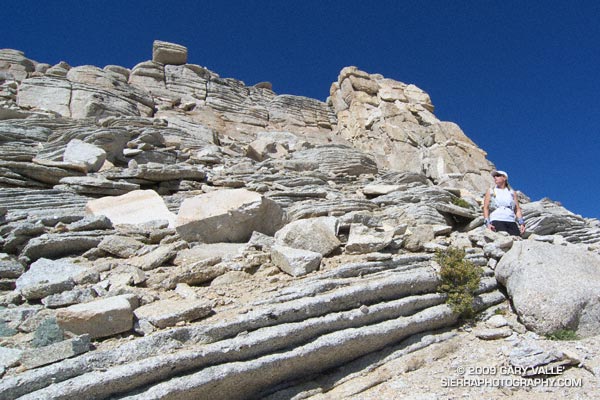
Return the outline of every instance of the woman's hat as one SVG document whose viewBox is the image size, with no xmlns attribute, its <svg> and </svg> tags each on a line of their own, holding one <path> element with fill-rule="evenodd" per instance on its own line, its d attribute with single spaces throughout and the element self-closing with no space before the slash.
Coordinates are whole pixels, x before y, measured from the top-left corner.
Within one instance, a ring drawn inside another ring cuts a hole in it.
<svg viewBox="0 0 600 400">
<path fill-rule="evenodd" d="M 499 170 L 495 170 L 493 171 L 492 171 L 491 175 L 495 177 L 496 176 L 502 175 L 503 176 L 508 180 L 508 174 L 504 171 Z"/>
</svg>

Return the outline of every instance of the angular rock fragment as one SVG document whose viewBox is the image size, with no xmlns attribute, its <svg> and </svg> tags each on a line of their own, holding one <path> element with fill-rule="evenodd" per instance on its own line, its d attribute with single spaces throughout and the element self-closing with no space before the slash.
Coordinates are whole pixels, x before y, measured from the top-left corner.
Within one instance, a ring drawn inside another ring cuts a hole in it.
<svg viewBox="0 0 600 400">
<path fill-rule="evenodd" d="M 320 253 L 283 246 L 276 245 L 271 248 L 271 257 L 273 264 L 286 273 L 293 276 L 302 276 L 314 271 L 319 268 L 322 257 Z"/>
<path fill-rule="evenodd" d="M 178 233 L 183 239 L 189 242 L 197 241 L 204 243 L 229 242 L 246 242 L 254 230 L 266 234 L 272 234 L 281 226 L 283 218 L 283 212 L 277 204 L 255 192 L 244 189 L 225 189 L 205 194 L 184 200 L 180 207 L 175 226 Z"/>
<path fill-rule="evenodd" d="M 394 235 L 394 230 L 385 230 L 382 228 L 369 228 L 361 224 L 351 224 L 349 237 L 345 247 L 345 252 L 348 254 L 363 254 L 372 252 L 376 252 L 385 248 L 392 242 Z"/>
<path fill-rule="evenodd" d="M 103 238 L 101 242 L 98 244 L 98 248 L 108 253 L 121 258 L 128 258 L 134 256 L 139 249 L 145 245 L 141 242 L 131 237 L 115 235 L 111 235 Z"/>
<path fill-rule="evenodd" d="M 84 272 L 87 268 L 65 261 L 54 261 L 42 258 L 31 264 L 29 268 L 16 282 L 16 289 L 20 292 L 22 296 L 29 300 L 41 299 L 52 294 L 61 292 L 72 289 L 75 285 L 75 277 Z"/>
<path fill-rule="evenodd" d="M 26 369 L 31 369 L 56 362 L 85 353 L 91 349 L 90 335 L 84 334 L 71 339 L 68 339 L 57 343 L 42 347 L 25 351 L 22 354 L 20 360 L 21 365 Z"/>
<path fill-rule="evenodd" d="M 98 300 L 87 303 L 79 304 L 58 310 L 56 316 L 59 326 L 66 331 L 79 335 L 89 334 L 92 339 L 112 336 L 119 333 L 127 332 L 133 328 L 133 311 L 138 305 L 138 301 L 136 297 L 132 295 L 122 295 Z"/>
<path fill-rule="evenodd" d="M 102 149 L 92 144 L 87 143 L 77 139 L 73 139 L 68 143 L 63 156 L 63 161 L 76 164 L 81 163 L 87 167 L 87 172 L 98 172 L 106 159 L 106 152 Z"/>
<path fill-rule="evenodd" d="M 114 197 L 105 197 L 89 201 L 86 206 L 86 212 L 95 215 L 104 215 L 108 217 L 114 225 L 121 224 L 136 224 L 158 220 L 168 220 L 171 227 L 174 223 L 175 217 L 167 208 L 164 202 L 158 194 L 152 190 L 136 190 L 123 195 Z"/>
<path fill-rule="evenodd" d="M 316 252 L 324 256 L 329 254 L 339 247 L 341 243 L 336 235 L 338 230 L 338 220 L 334 217 L 319 217 L 297 220 L 286 225 L 281 229 L 275 233 L 275 238 L 278 244 L 289 247 Z"/>
<path fill-rule="evenodd" d="M 152 61 L 163 64 L 179 65 L 187 63 L 187 48 L 183 46 L 177 44 L 156 40 L 155 40 L 153 44 Z"/>
<path fill-rule="evenodd" d="M 137 308 L 134 312 L 135 317 L 140 321 L 144 320 L 156 327 L 161 329 L 173 326 L 182 321 L 193 321 L 204 317 L 210 314 L 212 309 L 209 303 L 204 300 L 184 299 L 170 299 L 166 300 L 160 300 Z"/>
</svg>

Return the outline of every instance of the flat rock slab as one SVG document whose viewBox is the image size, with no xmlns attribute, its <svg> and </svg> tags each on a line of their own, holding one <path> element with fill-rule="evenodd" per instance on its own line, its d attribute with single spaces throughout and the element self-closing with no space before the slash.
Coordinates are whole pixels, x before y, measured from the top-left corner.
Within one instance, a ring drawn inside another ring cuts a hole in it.
<svg viewBox="0 0 600 400">
<path fill-rule="evenodd" d="M 500 260 L 495 270 L 496 279 L 505 286 L 517 312 L 525 326 L 539 334 L 545 335 L 563 329 L 575 330 L 579 335 L 584 337 L 596 335 L 600 329 L 600 256 L 578 246 L 557 246 L 546 243 L 527 240 L 515 242 L 512 247 Z"/>
<path fill-rule="evenodd" d="M 213 243 L 209 244 L 199 244 L 189 249 L 180 250 L 173 262 L 176 265 L 180 265 L 189 264 L 217 257 L 221 259 L 226 259 L 241 255 L 242 251 L 246 246 L 246 244 L 240 243 Z"/>
<path fill-rule="evenodd" d="M 211 313 L 212 309 L 210 304 L 204 300 L 186 299 L 168 299 L 154 302 L 138 308 L 133 313 L 139 321 L 146 320 L 154 326 L 161 329 L 173 326 L 182 321 L 193 321 L 207 316 Z"/>
<path fill-rule="evenodd" d="M 39 348 L 27 350 L 22 355 L 20 361 L 22 366 L 27 369 L 30 369 L 60 361 L 86 352 L 90 350 L 90 335 L 82 335 L 77 337 Z"/>
<path fill-rule="evenodd" d="M 154 190 L 135 190 L 123 195 L 117 196 L 105 197 L 89 201 L 86 206 L 86 212 L 96 215 L 104 215 L 108 217 L 114 225 L 123 224 L 138 224 L 158 220 L 165 220 L 169 221 L 169 226 L 174 226 L 175 216 L 167 208 L 161 197 Z"/>
<path fill-rule="evenodd" d="M 85 272 L 87 268 L 65 261 L 55 261 L 42 258 L 31 264 L 29 270 L 22 275 L 16 282 L 16 289 L 20 292 L 22 296 L 29 300 L 40 299 L 50 295 L 72 289 L 75 285 L 75 277 L 80 274 Z"/>
<path fill-rule="evenodd" d="M 92 339 L 106 337 L 131 330 L 133 327 L 133 310 L 137 307 L 138 303 L 137 298 L 132 295 L 121 295 L 107 298 L 86 303 L 74 305 L 57 311 L 56 317 L 59 325 L 62 329 L 80 335 L 89 334 Z"/>
</svg>

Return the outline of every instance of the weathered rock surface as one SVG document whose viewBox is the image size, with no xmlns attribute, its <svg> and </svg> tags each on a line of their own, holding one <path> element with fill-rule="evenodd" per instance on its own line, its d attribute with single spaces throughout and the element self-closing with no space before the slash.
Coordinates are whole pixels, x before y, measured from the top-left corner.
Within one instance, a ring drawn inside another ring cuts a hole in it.
<svg viewBox="0 0 600 400">
<path fill-rule="evenodd" d="M 73 139 L 68 143 L 63 156 L 63 161 L 71 163 L 81 163 L 85 165 L 88 172 L 98 172 L 106 159 L 106 152 L 102 149 L 77 139 Z"/>
<path fill-rule="evenodd" d="M 317 217 L 294 221 L 286 225 L 280 230 L 275 233 L 275 238 L 278 243 L 288 247 L 315 252 L 325 256 L 329 254 L 339 247 L 341 243 L 337 237 L 338 229 L 338 222 L 336 218 L 332 217 Z"/>
<path fill-rule="evenodd" d="M 178 45 L 171 43 L 156 40 L 153 44 L 152 61 L 163 64 L 168 64 L 179 65 L 187 63 L 187 49 L 183 46 Z"/>
<path fill-rule="evenodd" d="M 174 326 L 181 321 L 194 321 L 209 315 L 212 310 L 211 306 L 206 301 L 198 300 L 172 299 L 167 300 L 160 300 L 156 302 L 142 306 L 134 310 L 134 314 L 139 323 L 147 322 L 158 328 L 164 328 Z"/>
<path fill-rule="evenodd" d="M 132 224 L 141 223 L 159 220 L 168 220 L 170 227 L 174 225 L 175 216 L 168 210 L 164 202 L 157 193 L 151 190 L 133 191 L 121 196 L 114 197 L 106 197 L 89 201 L 86 207 L 86 212 L 95 215 L 104 215 L 109 218 L 114 225 L 121 224 Z"/>
<path fill-rule="evenodd" d="M 22 296 L 29 300 L 40 299 L 49 295 L 72 289 L 75 285 L 75 277 L 83 273 L 86 268 L 64 261 L 54 261 L 42 258 L 31 264 L 27 272 L 20 276 L 16 283 L 16 289 L 20 292 Z"/>
<path fill-rule="evenodd" d="M 393 348 L 399 358 L 467 333 L 469 329 L 431 332 L 454 327 L 459 320 L 437 290 L 439 279 L 434 253 L 453 247 L 465 248 L 466 259 L 481 267 L 483 276 L 474 305 L 481 310 L 503 301 L 506 322 L 484 316 L 485 325 L 471 331 L 466 347 L 499 345 L 510 363 L 585 365 L 586 371 L 599 371 L 593 352 L 579 357 L 519 346 L 527 333 L 496 288 L 495 268 L 501 271 L 530 258 L 514 249 L 543 245 L 557 251 L 577 249 L 577 255 L 552 268 L 555 276 L 569 276 L 570 261 L 596 257 L 600 235 L 600 222 L 573 214 L 549 199 L 533 202 L 520 192 L 528 230 L 524 240 L 482 229 L 481 194 L 489 185 L 492 165 L 455 124 L 436 120 L 430 97 L 419 88 L 350 67 L 343 69 L 326 102 L 298 96 L 276 94 L 271 83 L 249 85 L 190 63 L 184 46 L 156 41 L 151 59 L 133 67 L 50 65 L 30 60 L 20 51 L 0 49 L 0 349 L 0 398 L 290 398 L 294 397 L 337 398 L 360 396 L 371 389 L 341 391 L 359 373 L 348 373 L 362 362 L 366 379 Z M 574 314 L 579 325 L 563 325 L 592 335 L 597 311 L 584 286 L 560 296 L 571 303 L 545 301 L 559 308 L 540 316 L 531 307 L 517 308 L 520 317 L 535 326 Z M 476 355 L 453 349 L 445 371 L 434 370 L 446 353 L 426 363 L 438 377 L 456 369 L 456 362 Z M 79 271 L 36 274 L 39 263 L 75 265 Z M 425 379 L 415 384 L 407 368 L 401 379 L 421 388 Z M 458 397 L 448 387 L 432 398 Z M 506 279 L 517 294 L 516 272 Z M 93 155 L 73 148 L 74 143 L 93 150 Z M 551 287 L 544 281 L 527 293 Z M 594 282 L 583 270 L 573 275 Z M 395 374 L 385 382 L 399 383 Z M 35 284 L 23 285 L 35 274 Z"/>
<path fill-rule="evenodd" d="M 213 192 L 185 200 L 181 205 L 176 221 L 175 226 L 178 233 L 183 239 L 191 242 L 196 241 L 204 243 L 229 242 L 246 242 L 254 231 L 272 235 L 281 225 L 283 221 L 283 214 L 281 208 L 274 202 L 257 193 L 242 189 L 228 189 Z"/>
<path fill-rule="evenodd" d="M 337 114 L 338 122 L 336 133 L 340 135 L 362 150 L 374 155 L 379 166 L 404 171 L 418 172 L 425 171 L 426 175 L 438 184 L 451 185 L 458 183 L 463 187 L 483 192 L 488 184 L 487 176 L 493 168 L 481 150 L 455 124 L 440 121 L 433 115 L 433 106 L 428 95 L 416 86 L 394 81 L 375 74 L 370 74 L 353 67 L 346 67 L 340 73 L 337 81 L 332 84 L 330 91 L 332 105 Z M 376 136 L 371 136 L 368 132 L 378 132 Z"/>
<path fill-rule="evenodd" d="M 293 248 L 279 245 L 276 245 L 272 247 L 271 257 L 273 264 L 284 272 L 294 276 L 300 276 L 305 275 L 318 269 L 319 268 L 322 257 L 320 253 L 312 251 Z"/>
<path fill-rule="evenodd" d="M 137 297 L 130 295 L 123 295 L 75 305 L 64 308 L 57 311 L 57 320 L 60 327 L 65 330 L 79 335 L 88 334 L 93 339 L 111 336 L 120 333 L 130 331 L 133 326 L 133 311 L 138 305 Z"/>
<path fill-rule="evenodd" d="M 600 289 L 600 257 L 581 248 L 573 246 L 559 246 L 533 241 L 515 242 L 511 249 L 502 258 L 496 267 L 495 273 L 499 282 L 505 285 L 517 312 L 527 327 L 540 334 L 548 334 L 561 330 L 573 330 L 583 337 L 597 334 L 600 328 L 600 300 L 598 296 Z"/>
</svg>

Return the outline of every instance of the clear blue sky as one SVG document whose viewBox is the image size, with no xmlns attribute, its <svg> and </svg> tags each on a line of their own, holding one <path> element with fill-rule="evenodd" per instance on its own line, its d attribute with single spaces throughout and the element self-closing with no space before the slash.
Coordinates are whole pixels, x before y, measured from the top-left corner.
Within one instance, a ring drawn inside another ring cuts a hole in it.
<svg viewBox="0 0 600 400">
<path fill-rule="evenodd" d="M 363 70 L 407 83 L 414 83 L 430 94 L 439 119 L 456 122 L 471 139 L 487 152 L 490 160 L 509 173 L 511 184 L 536 200 L 547 197 L 560 202 L 570 210 L 585 217 L 600 218 L 600 178 L 596 164 L 600 147 L 600 1 L 485 1 L 399 1 L 314 0 L 294 1 L 154 1 L 17 1 L 2 3 L 3 22 L 0 26 L 0 48 L 22 49 L 30 59 L 53 64 L 63 60 L 73 66 L 114 64 L 129 67 L 151 58 L 152 41 L 158 39 L 182 44 L 189 49 L 188 62 L 205 66 L 222 76 L 243 80 L 247 85 L 270 80 L 276 93 L 301 95 L 326 100 L 330 86 L 344 66 L 354 65 Z"/>
</svg>

